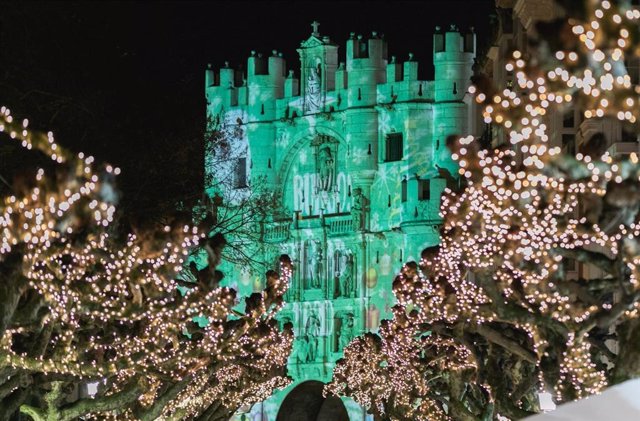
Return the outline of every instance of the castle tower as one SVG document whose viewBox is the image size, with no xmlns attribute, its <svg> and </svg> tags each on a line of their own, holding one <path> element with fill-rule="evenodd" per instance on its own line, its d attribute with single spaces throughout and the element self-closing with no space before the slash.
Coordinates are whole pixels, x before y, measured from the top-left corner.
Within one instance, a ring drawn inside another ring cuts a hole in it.
<svg viewBox="0 0 640 421">
<path fill-rule="evenodd" d="M 250 154 L 248 161 L 250 177 L 253 181 L 260 180 L 265 183 L 267 187 L 274 188 L 275 174 L 273 167 L 276 153 L 275 146 L 275 127 L 270 124 L 261 124 L 266 121 L 273 121 L 276 117 L 276 101 L 284 96 L 284 92 L 286 73 L 286 63 L 281 54 L 274 49 L 269 57 L 265 57 L 261 54 L 253 51 L 247 61 L 247 88 L 246 93 L 247 115 L 248 121 L 246 127 L 246 132 L 251 146 L 249 150 Z"/>
<path fill-rule="evenodd" d="M 346 113 L 346 123 L 351 129 L 347 140 L 350 150 L 356 155 L 365 158 L 353 162 L 355 176 L 353 178 L 354 189 L 359 188 L 365 197 L 369 197 L 377 165 L 378 147 L 378 142 L 371 142 L 376 138 L 378 130 L 378 112 L 370 106 L 377 104 L 377 87 L 386 81 L 387 55 L 387 43 L 375 30 L 367 40 L 364 36 L 351 33 L 346 45 L 346 64 L 348 95 L 347 100 L 349 108 Z"/>
<path fill-rule="evenodd" d="M 376 32 L 372 32 L 371 37 L 367 40 L 361 35 L 356 36 L 351 32 L 350 38 L 347 42 L 346 55 L 346 68 L 348 75 L 348 83 L 349 91 L 348 102 L 349 106 L 362 106 L 375 104 L 377 100 L 376 93 L 376 88 L 378 84 L 385 82 L 386 76 L 387 54 L 387 46 L 386 41 L 379 36 Z"/>
<path fill-rule="evenodd" d="M 475 34 L 472 29 L 463 33 L 454 24 L 448 30 L 443 31 L 438 27 L 434 36 L 434 48 L 433 57 L 435 70 L 434 119 L 433 135 L 439 145 L 434 157 L 438 161 L 443 163 L 439 166 L 447 168 L 452 174 L 458 169 L 450 159 L 444 146 L 448 135 L 465 135 L 467 131 L 468 113 L 467 106 L 463 101 L 471 82 L 472 70 L 476 49 L 476 41 Z"/>
<path fill-rule="evenodd" d="M 474 33 L 461 34 L 456 28 L 436 34 L 436 81 L 419 80 L 418 62 L 411 53 L 405 60 L 387 59 L 387 44 L 382 35 L 373 32 L 367 37 L 352 33 L 346 43 L 344 56 L 339 64 L 338 46 L 320 32 L 316 21 L 311 34 L 298 48 L 300 68 L 286 71 L 284 59 L 275 51 L 268 57 L 253 51 L 248 59 L 246 76 L 232 70 L 227 63 L 218 72 L 210 68 L 204 73 L 208 113 L 226 137 L 224 144 L 247 184 L 230 186 L 229 198 L 249 193 L 258 186 L 273 190 L 277 201 L 268 205 L 258 221 L 241 221 L 256 234 L 243 244 L 251 258 L 268 269 L 282 253 L 291 257 L 295 271 L 277 321 L 294 325 L 295 342 L 287 365 L 293 384 L 231 420 L 259 419 L 265 421 L 311 421 L 321 419 L 336 421 L 371 421 L 365 410 L 348 398 L 325 398 L 322 394 L 323 383 L 330 381 L 336 361 L 342 357 L 344 348 L 355 336 L 378 330 L 382 319 L 390 317 L 393 304 L 392 282 L 405 262 L 419 259 L 421 251 L 438 243 L 440 194 L 445 186 L 436 165 L 456 170 L 443 145 L 448 134 L 464 133 L 467 113 L 464 98 L 469 82 L 475 46 Z M 264 274 L 243 261 L 223 261 L 220 270 L 229 275 L 222 282 L 238 291 L 239 297 L 262 291 Z M 207 168 L 208 173 L 223 178 L 228 172 Z"/>
</svg>

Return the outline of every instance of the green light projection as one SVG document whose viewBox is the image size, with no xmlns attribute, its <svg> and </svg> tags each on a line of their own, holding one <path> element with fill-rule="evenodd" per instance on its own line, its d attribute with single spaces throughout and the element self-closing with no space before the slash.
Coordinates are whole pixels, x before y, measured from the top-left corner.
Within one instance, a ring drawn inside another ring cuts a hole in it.
<svg viewBox="0 0 640 421">
<path fill-rule="evenodd" d="M 447 182 L 440 177 L 439 168 L 457 171 L 445 148 L 445 138 L 453 133 L 467 133 L 467 105 L 464 101 L 475 53 L 475 35 L 452 28 L 435 34 L 443 39 L 443 49 L 434 53 L 435 81 L 418 81 L 417 64 L 411 56 L 403 64 L 387 57 L 386 41 L 374 32 L 368 39 L 352 34 L 346 45 L 346 63 L 338 63 L 338 46 L 314 27 L 314 32 L 300 47 L 300 79 L 285 71 L 284 58 L 275 51 L 267 58 L 253 52 L 248 60 L 246 80 L 226 65 L 217 75 L 210 68 L 206 73 L 207 112 L 222 132 L 236 134 L 230 138 L 233 162 L 242 158 L 251 183 L 259 180 L 281 195 L 281 202 L 259 226 L 263 240 L 252 251 L 268 267 L 281 254 L 288 254 L 295 264 L 294 277 L 286 296 L 287 304 L 278 317 L 281 323 L 293 323 L 296 340 L 288 365 L 293 384 L 270 399 L 237 415 L 237 419 L 265 421 L 295 419 L 278 412 L 285 397 L 305 381 L 329 381 L 335 361 L 341 357 L 343 347 L 356 335 L 377 329 L 381 319 L 389 316 L 393 298 L 390 285 L 403 262 L 418 258 L 422 249 L 438 243 L 439 197 Z M 225 263 L 220 268 L 227 275 L 226 282 L 244 295 L 262 290 L 262 269 Z M 214 168 L 212 156 L 207 156 L 208 193 L 216 191 L 215 178 L 232 178 L 239 170 L 231 164 Z M 363 420 L 368 416 L 354 401 L 343 399 L 350 421 Z M 398 156 L 391 156 L 388 149 L 394 147 Z"/>
</svg>

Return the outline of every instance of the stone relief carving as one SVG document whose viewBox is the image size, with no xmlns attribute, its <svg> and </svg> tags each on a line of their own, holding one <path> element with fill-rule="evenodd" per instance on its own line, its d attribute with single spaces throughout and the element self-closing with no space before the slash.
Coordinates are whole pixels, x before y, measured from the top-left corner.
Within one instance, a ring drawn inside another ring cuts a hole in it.
<svg viewBox="0 0 640 421">
<path fill-rule="evenodd" d="M 353 261 L 352 256 L 346 254 L 345 259 L 345 265 L 340 277 L 340 292 L 341 296 L 346 298 L 350 298 L 354 296 L 354 292 L 353 271 Z"/>
<path fill-rule="evenodd" d="M 305 289 L 320 289 L 324 280 L 324 255 L 321 242 L 317 240 L 306 240 L 303 244 L 302 256 L 303 270 L 302 272 Z"/>
<path fill-rule="evenodd" d="M 317 191 L 331 192 L 335 183 L 335 164 L 333 155 L 329 146 L 325 146 L 320 149 L 318 153 L 318 166 Z"/>
<path fill-rule="evenodd" d="M 305 102 L 305 110 L 311 112 L 318 112 L 321 108 L 321 72 L 319 64 L 316 68 L 312 67 L 309 67 L 308 72 L 306 91 Z"/>
<path fill-rule="evenodd" d="M 337 250 L 334 256 L 335 277 L 337 297 L 350 298 L 355 297 L 354 280 L 354 266 L 353 257 L 350 253 L 346 253 L 342 250 Z"/>
<path fill-rule="evenodd" d="M 353 192 L 353 202 L 351 210 L 353 224 L 354 230 L 360 231 L 364 229 L 364 217 L 366 206 L 367 200 L 362 191 L 361 187 L 356 187 Z"/>
<path fill-rule="evenodd" d="M 344 350 L 344 349 L 354 337 L 355 323 L 353 314 L 347 312 L 341 319 L 341 325 L 339 335 L 339 350 Z"/>
<path fill-rule="evenodd" d="M 312 310 L 306 322 L 305 327 L 305 334 L 307 350 L 305 362 L 311 362 L 315 361 L 318 355 L 318 347 L 321 324 L 320 319 L 319 319 L 315 310 Z"/>
</svg>

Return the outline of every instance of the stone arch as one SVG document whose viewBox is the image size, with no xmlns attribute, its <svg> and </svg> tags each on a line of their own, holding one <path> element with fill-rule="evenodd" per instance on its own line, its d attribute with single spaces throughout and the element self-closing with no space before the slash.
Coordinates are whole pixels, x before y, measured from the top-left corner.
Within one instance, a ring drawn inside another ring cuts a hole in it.
<svg viewBox="0 0 640 421">
<path fill-rule="evenodd" d="M 332 396 L 325 398 L 322 393 L 324 385 L 322 382 L 312 380 L 303 382 L 298 385 L 287 394 L 281 405 L 277 415 L 276 421 L 349 421 L 349 416 L 346 408 L 339 397 Z"/>
<path fill-rule="evenodd" d="M 285 157 L 280 165 L 277 174 L 278 181 L 283 187 L 283 191 L 280 193 L 284 194 L 284 190 L 286 187 L 284 186 L 285 180 L 287 180 L 294 160 L 298 155 L 301 149 L 306 146 L 306 142 L 317 135 L 324 135 L 329 136 L 338 141 L 338 145 L 346 148 L 346 140 L 336 130 L 326 127 L 316 127 L 316 130 L 306 130 L 294 139 L 283 155 Z"/>
</svg>

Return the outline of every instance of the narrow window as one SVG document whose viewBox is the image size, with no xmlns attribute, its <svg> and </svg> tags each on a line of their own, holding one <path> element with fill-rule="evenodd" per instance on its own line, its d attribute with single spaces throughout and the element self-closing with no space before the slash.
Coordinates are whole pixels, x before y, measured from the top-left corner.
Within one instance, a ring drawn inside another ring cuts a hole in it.
<svg viewBox="0 0 640 421">
<path fill-rule="evenodd" d="M 385 162 L 398 161 L 402 159 L 403 155 L 403 138 L 401 133 L 391 133 L 386 136 L 385 147 Z"/>
<path fill-rule="evenodd" d="M 430 200 L 430 180 L 419 180 L 418 185 L 418 199 L 422 201 L 423 200 Z"/>
<path fill-rule="evenodd" d="M 407 200 L 407 181 L 404 177 L 401 183 L 401 198 L 402 202 L 406 202 Z"/>
<path fill-rule="evenodd" d="M 235 170 L 234 185 L 235 188 L 242 188 L 247 187 L 247 179 L 246 162 L 246 158 L 239 158 L 237 162 Z"/>
</svg>

